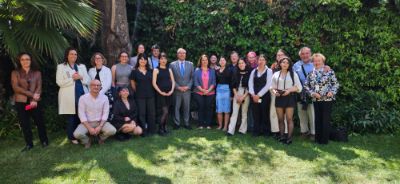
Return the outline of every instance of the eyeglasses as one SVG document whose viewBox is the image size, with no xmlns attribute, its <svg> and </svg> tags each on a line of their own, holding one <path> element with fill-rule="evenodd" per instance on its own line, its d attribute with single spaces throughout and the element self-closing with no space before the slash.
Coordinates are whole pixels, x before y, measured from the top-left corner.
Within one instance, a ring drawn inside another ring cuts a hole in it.
<svg viewBox="0 0 400 184">
<path fill-rule="evenodd" d="M 101 84 L 92 84 L 89 86 L 100 87 L 101 87 Z"/>
</svg>

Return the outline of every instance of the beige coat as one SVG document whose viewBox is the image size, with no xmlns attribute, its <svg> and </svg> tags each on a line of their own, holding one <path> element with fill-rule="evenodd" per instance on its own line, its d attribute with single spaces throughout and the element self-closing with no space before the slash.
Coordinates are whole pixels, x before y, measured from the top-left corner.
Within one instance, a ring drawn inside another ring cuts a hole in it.
<svg viewBox="0 0 400 184">
<path fill-rule="evenodd" d="M 56 78 L 56 82 L 59 87 L 60 87 L 58 95 L 59 114 L 76 114 L 75 103 L 75 82 L 72 78 L 72 74 L 76 73 L 75 72 L 71 67 L 63 63 L 64 64 L 59 64 L 57 67 Z M 85 66 L 86 65 L 80 64 L 78 66 L 78 73 L 83 77 L 82 82 L 85 93 L 89 92 L 88 91 L 87 87 L 90 82 L 90 79 Z"/>
</svg>

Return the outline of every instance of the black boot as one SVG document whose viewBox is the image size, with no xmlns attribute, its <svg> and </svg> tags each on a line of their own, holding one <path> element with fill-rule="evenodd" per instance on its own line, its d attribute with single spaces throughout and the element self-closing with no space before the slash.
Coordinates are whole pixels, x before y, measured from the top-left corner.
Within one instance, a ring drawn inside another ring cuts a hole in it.
<svg viewBox="0 0 400 184">
<path fill-rule="evenodd" d="M 160 124 L 159 127 L 158 133 L 160 136 L 164 136 L 165 134 L 164 129 L 163 131 L 164 128 L 162 127 L 164 126 Z"/>
<path fill-rule="evenodd" d="M 166 124 L 167 123 L 163 124 L 163 130 L 165 134 L 168 134 L 169 132 L 167 129 Z"/>
</svg>

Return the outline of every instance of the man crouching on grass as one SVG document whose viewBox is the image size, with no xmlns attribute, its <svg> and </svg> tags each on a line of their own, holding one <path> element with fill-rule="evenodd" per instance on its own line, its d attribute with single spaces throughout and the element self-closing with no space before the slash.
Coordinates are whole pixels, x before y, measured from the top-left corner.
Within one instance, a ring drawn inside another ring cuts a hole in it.
<svg viewBox="0 0 400 184">
<path fill-rule="evenodd" d="M 106 122 L 109 114 L 109 102 L 107 96 L 98 93 L 101 89 L 101 82 L 98 80 L 92 80 L 90 83 L 90 92 L 86 94 L 81 96 L 79 100 L 78 113 L 81 123 L 74 132 L 74 136 L 81 141 L 81 143 L 85 145 L 85 148 L 90 148 L 91 144 L 89 136 L 99 136 L 98 143 L 103 145 L 106 138 L 115 134 L 117 130 L 108 122 Z"/>
</svg>

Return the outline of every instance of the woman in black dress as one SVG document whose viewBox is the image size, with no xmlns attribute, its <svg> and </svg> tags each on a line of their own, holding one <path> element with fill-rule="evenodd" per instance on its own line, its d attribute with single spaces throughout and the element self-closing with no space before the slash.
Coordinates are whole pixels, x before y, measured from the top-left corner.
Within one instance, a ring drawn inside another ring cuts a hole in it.
<svg viewBox="0 0 400 184">
<path fill-rule="evenodd" d="M 120 87 L 116 90 L 118 90 L 119 97 L 118 98 L 115 102 L 113 107 L 113 111 L 114 117 L 112 121 L 113 126 L 117 129 L 117 139 L 122 140 L 124 140 L 129 139 L 131 134 L 136 135 L 141 135 L 142 133 L 142 128 L 138 125 L 137 120 L 137 108 L 134 99 L 129 95 L 129 91 L 128 87 Z"/>
<path fill-rule="evenodd" d="M 136 102 L 138 105 L 139 119 L 140 123 L 146 134 L 152 135 L 156 132 L 155 121 L 156 112 L 155 105 L 155 93 L 154 89 L 152 85 L 152 70 L 149 65 L 148 61 L 143 54 L 138 54 L 138 60 L 136 64 L 135 70 L 132 70 L 130 78 L 132 88 L 135 93 L 134 94 Z"/>
<path fill-rule="evenodd" d="M 175 82 L 173 74 L 171 69 L 167 65 L 167 55 L 163 52 L 161 52 L 159 60 L 159 66 L 153 70 L 153 77 L 152 82 L 153 86 L 156 91 L 156 98 L 157 118 L 157 122 L 159 125 L 159 135 L 165 135 L 167 132 L 166 126 L 169 112 L 168 111 L 171 104 L 171 99 L 175 86 Z"/>
</svg>

